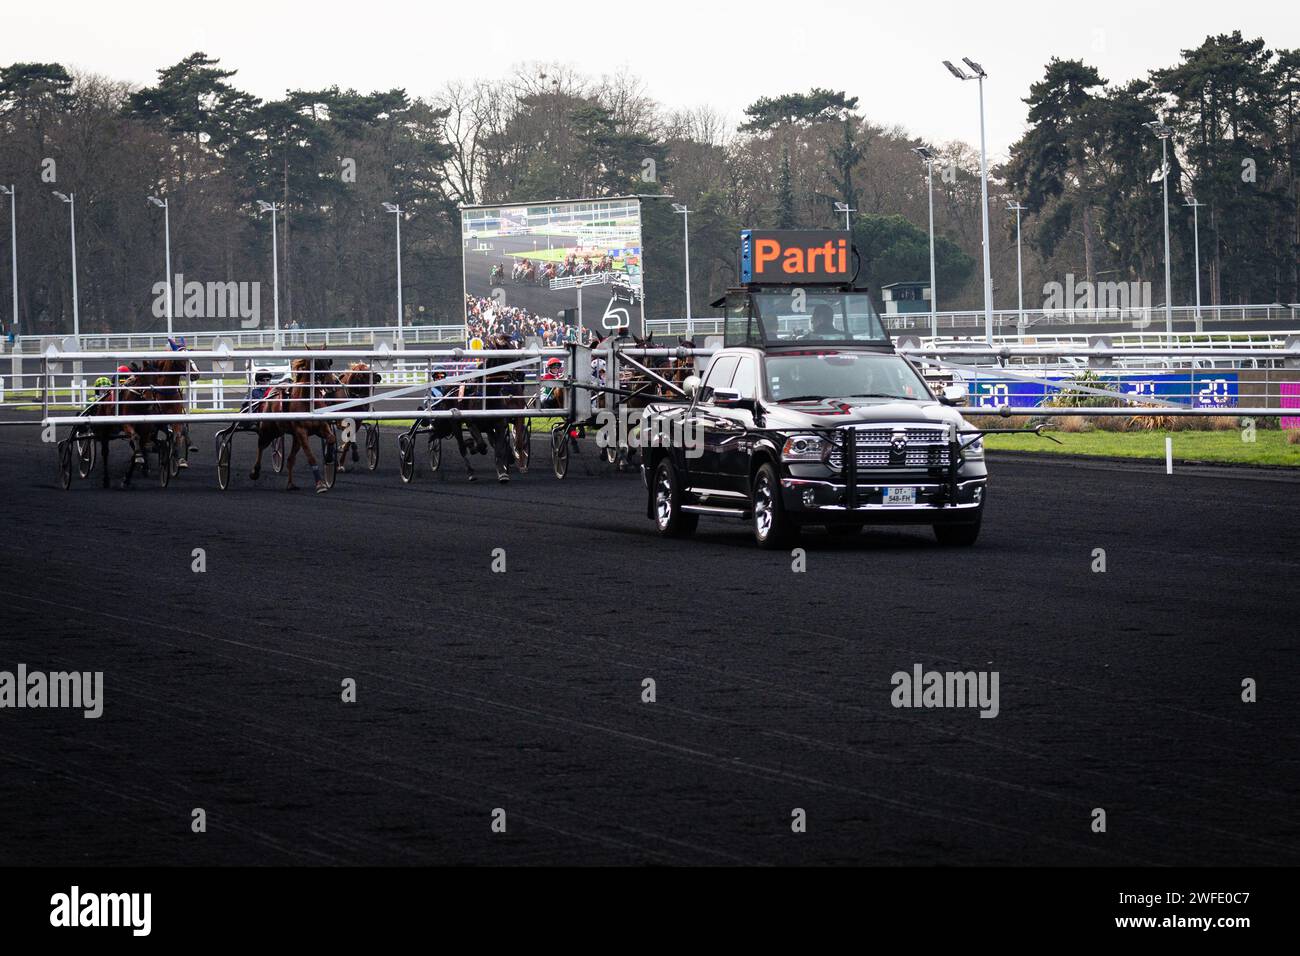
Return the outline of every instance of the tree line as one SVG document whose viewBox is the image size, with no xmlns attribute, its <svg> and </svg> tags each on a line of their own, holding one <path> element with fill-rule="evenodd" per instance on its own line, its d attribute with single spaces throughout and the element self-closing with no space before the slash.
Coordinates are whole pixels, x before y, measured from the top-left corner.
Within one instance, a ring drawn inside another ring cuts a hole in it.
<svg viewBox="0 0 1300 956">
<path fill-rule="evenodd" d="M 50 195 L 54 189 L 76 195 L 79 298 L 82 331 L 156 331 L 164 327 L 153 288 L 163 274 L 163 216 L 145 197 L 166 197 L 170 205 L 172 272 L 197 281 L 262 282 L 263 317 L 270 313 L 271 221 L 258 202 L 277 202 L 281 321 L 305 326 L 392 324 L 396 297 L 393 216 L 382 203 L 401 205 L 405 322 L 456 323 L 462 315 L 459 205 L 637 194 L 669 197 L 690 207 L 692 311 L 709 316 L 708 301 L 737 279 L 738 232 L 745 227 L 843 228 L 836 202 L 851 206 L 854 237 L 867 285 L 929 278 L 926 169 L 914 149 L 933 148 L 937 278 L 940 309 L 979 308 L 981 303 L 979 153 L 964 143 L 926 144 L 907 130 L 873 123 L 846 92 L 818 88 L 754 101 L 736 126 L 712 108 L 666 109 L 628 72 L 594 79 L 566 66 L 528 65 L 495 80 L 452 81 L 425 97 L 402 90 L 294 90 L 267 102 L 239 89 L 234 70 L 199 51 L 158 72 L 156 84 L 141 88 L 49 63 L 16 63 L 0 69 L 0 183 L 17 186 L 21 332 L 67 332 L 72 312 L 67 208 Z M 1025 305 L 1041 305 L 1043 284 L 1073 272 L 1079 279 L 1146 280 L 1163 289 L 1159 141 L 1142 125 L 1160 114 L 1174 131 L 1170 176 L 1176 303 L 1188 302 L 1194 274 L 1189 197 L 1201 201 L 1202 290 L 1206 303 L 1292 302 L 1299 298 L 1300 202 L 1296 179 L 1300 55 L 1234 34 L 1212 38 L 1145 78 L 1113 86 L 1085 62 L 1052 60 L 1028 93 L 1029 127 L 990 182 L 994 303 L 1012 308 L 1016 300 L 1014 221 L 1006 200 L 1024 202 Z M 673 318 L 685 313 L 681 220 L 667 202 L 644 202 L 647 315 Z M 0 295 L 6 329 L 14 321 L 8 295 Z"/>
</svg>

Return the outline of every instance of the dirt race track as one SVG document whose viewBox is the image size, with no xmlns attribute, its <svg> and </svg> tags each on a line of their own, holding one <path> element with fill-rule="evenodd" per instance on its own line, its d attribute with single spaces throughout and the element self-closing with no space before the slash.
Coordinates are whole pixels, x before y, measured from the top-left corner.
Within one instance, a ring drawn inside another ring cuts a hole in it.
<svg viewBox="0 0 1300 956">
<path fill-rule="evenodd" d="M 165 490 L 141 480 L 132 492 L 104 491 L 92 480 L 57 489 L 55 451 L 28 428 L 0 431 L 0 669 L 103 671 L 104 711 L 97 720 L 69 710 L 0 709 L 0 864 L 488 863 L 1300 864 L 1300 640 L 1300 480 L 1272 473 L 1085 464 L 995 459 L 984 535 L 973 550 L 940 549 L 926 529 L 870 532 L 850 543 L 806 533 L 807 572 L 793 573 L 791 555 L 759 553 L 741 525 L 705 521 L 696 540 L 666 543 L 653 536 L 639 480 L 580 460 L 564 482 L 552 477 L 539 439 L 533 472 L 501 487 L 482 458 L 478 484 L 465 484 L 454 452 L 443 456 L 448 480 L 398 481 L 394 432 L 385 431 L 380 471 L 342 474 L 330 494 L 284 493 L 269 468 L 256 486 L 246 479 L 253 439 L 235 443 L 236 483 L 218 491 L 209 431 L 198 435 L 199 458 Z M 1000 711 L 894 708 L 890 675 L 924 669 L 997 671 Z M 1258 681 L 1258 703 L 1241 702 L 1244 678 Z M 190 832 L 194 807 L 206 811 L 207 833 Z M 807 811 L 807 833 L 791 832 L 793 809 Z M 1091 831 L 1093 808 L 1106 809 L 1106 833 Z M 356 680 L 356 703 L 341 702 L 343 680 Z M 506 810 L 506 833 L 490 829 L 495 808 Z M 654 679 L 656 703 L 642 702 L 644 679 Z M 1106 573 L 1092 572 L 1096 548 L 1105 549 Z M 496 548 L 505 549 L 506 572 L 491 570 Z M 193 572 L 194 549 L 204 549 L 207 570 Z"/>
</svg>

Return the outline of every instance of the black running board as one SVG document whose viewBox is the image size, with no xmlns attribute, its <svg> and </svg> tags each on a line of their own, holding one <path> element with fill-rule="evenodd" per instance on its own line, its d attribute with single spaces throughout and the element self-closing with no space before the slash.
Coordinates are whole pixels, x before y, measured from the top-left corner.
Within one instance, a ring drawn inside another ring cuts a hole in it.
<svg viewBox="0 0 1300 956">
<path fill-rule="evenodd" d="M 685 504 L 680 507 L 683 512 L 697 514 L 744 519 L 752 518 L 752 511 L 747 509 L 702 505 Z"/>
</svg>

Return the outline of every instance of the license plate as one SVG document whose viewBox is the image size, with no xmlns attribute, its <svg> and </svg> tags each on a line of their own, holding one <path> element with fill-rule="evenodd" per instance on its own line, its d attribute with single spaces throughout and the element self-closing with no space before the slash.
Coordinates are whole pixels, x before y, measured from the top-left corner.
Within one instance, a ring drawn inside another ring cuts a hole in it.
<svg viewBox="0 0 1300 956">
<path fill-rule="evenodd" d="M 916 505 L 916 487 L 885 487 L 882 492 L 882 505 Z"/>
</svg>

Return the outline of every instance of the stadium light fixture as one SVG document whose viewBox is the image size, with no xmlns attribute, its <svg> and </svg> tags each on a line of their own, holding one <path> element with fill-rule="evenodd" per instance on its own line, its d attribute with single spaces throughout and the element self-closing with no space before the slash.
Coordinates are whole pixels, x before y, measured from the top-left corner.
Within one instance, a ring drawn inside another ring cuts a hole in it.
<svg viewBox="0 0 1300 956">
<path fill-rule="evenodd" d="M 836 212 L 845 214 L 845 227 L 846 231 L 851 231 L 850 213 L 857 211 L 856 208 L 850 206 L 848 203 L 838 201 L 834 203 L 834 208 Z"/>
</svg>

